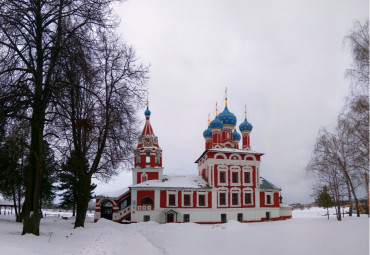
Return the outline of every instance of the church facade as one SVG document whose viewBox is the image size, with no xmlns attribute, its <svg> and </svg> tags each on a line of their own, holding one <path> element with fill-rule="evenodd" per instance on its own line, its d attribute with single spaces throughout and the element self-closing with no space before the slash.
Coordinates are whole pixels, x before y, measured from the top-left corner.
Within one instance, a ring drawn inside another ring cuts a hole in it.
<svg viewBox="0 0 370 255">
<path fill-rule="evenodd" d="M 263 153 L 252 151 L 250 144 L 250 134 L 253 128 L 252 124 L 247 121 L 246 112 L 244 121 L 239 125 L 240 134 L 236 130 L 236 116 L 227 108 L 227 99 L 225 96 L 225 109 L 219 114 L 211 121 L 208 127 L 203 133 L 205 145 L 205 150 L 195 162 L 198 166 L 198 174 L 194 176 L 176 176 L 164 175 L 162 164 L 162 152 L 150 122 L 151 113 L 148 106 L 145 112 L 146 121 L 135 152 L 135 160 L 132 172 L 133 184 L 119 191 L 96 197 L 95 222 L 102 218 L 110 219 L 117 222 L 135 222 L 155 221 L 159 223 L 182 222 L 191 222 L 207 224 L 224 223 L 230 220 L 237 220 L 241 222 L 258 222 L 272 220 L 280 220 L 292 218 L 291 208 L 282 203 L 281 189 L 260 176 L 260 166 Z"/>
</svg>

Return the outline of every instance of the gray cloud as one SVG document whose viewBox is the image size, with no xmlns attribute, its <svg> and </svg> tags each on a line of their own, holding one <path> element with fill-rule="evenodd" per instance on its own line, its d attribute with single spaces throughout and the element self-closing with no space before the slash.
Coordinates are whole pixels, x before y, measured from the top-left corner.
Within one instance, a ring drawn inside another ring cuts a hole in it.
<svg viewBox="0 0 370 255">
<path fill-rule="evenodd" d="M 266 153 L 262 158 L 261 175 L 283 189 L 283 195 L 286 202 L 309 202 L 312 184 L 304 170 L 310 156 L 319 128 L 324 127 L 333 128 L 348 90 L 349 82 L 344 79 L 344 71 L 350 64 L 350 57 L 343 45 L 343 37 L 350 30 L 355 19 L 363 20 L 369 16 L 369 2 L 364 0 L 350 1 L 289 0 L 271 1 L 217 1 L 131 0 L 116 8 L 122 21 L 120 30 L 126 41 L 134 47 L 142 62 L 151 64 L 149 88 L 150 96 L 151 122 L 163 150 L 165 174 L 197 174 L 197 166 L 193 163 L 204 150 L 204 141 L 202 134 L 207 125 L 208 112 L 214 119 L 215 101 L 219 102 L 219 111 L 223 110 L 224 87 L 228 86 L 229 108 L 238 118 L 238 125 L 243 121 L 244 103 L 248 109 L 248 119 L 254 126 L 251 136 L 251 143 L 254 150 Z M 130 183 L 127 179 L 128 174 L 124 174 L 107 185 L 99 184 L 97 192 L 119 188 Z"/>
</svg>

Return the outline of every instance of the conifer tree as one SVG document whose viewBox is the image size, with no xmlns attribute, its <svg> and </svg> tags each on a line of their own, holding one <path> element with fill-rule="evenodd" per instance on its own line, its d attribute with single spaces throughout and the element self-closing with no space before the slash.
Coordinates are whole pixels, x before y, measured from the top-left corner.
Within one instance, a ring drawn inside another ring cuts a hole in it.
<svg viewBox="0 0 370 255">
<path fill-rule="evenodd" d="M 316 206 L 322 207 L 327 209 L 327 213 L 328 219 L 329 221 L 329 213 L 328 208 L 334 206 L 334 203 L 329 193 L 328 194 L 328 189 L 326 185 L 325 185 L 322 190 L 319 194 L 315 202 L 318 205 Z"/>
</svg>

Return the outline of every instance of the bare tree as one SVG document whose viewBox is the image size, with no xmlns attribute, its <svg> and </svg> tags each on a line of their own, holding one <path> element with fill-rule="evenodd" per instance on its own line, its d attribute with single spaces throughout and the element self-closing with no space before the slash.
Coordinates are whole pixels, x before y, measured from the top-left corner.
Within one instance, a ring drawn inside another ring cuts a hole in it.
<svg viewBox="0 0 370 255">
<path fill-rule="evenodd" d="M 54 113 L 48 110 L 52 104 L 56 101 L 55 94 L 58 89 L 55 75 L 61 51 L 66 47 L 65 43 L 73 35 L 84 29 L 85 32 L 94 33 L 103 29 L 110 29 L 115 23 L 111 14 L 110 4 L 114 0 L 76 0 L 72 1 L 64 0 L 51 1 L 47 0 L 0 0 L 0 99 L 1 105 L 7 117 L 24 118 L 30 121 L 31 135 L 29 166 L 25 199 L 23 206 L 23 229 L 22 234 L 31 233 L 39 236 L 39 227 L 41 216 L 39 209 L 40 205 L 40 190 L 43 171 L 43 141 L 45 133 L 45 126 L 53 117 Z"/>
<path fill-rule="evenodd" d="M 365 186 L 367 194 L 367 205 L 369 209 L 369 154 L 369 85 L 369 20 L 367 20 L 363 23 L 357 21 L 355 22 L 352 30 L 344 39 L 344 41 L 351 50 L 353 61 L 352 67 L 346 71 L 346 77 L 351 79 L 352 83 L 352 87 L 350 95 L 347 98 L 341 119 L 349 133 L 351 145 L 356 152 L 357 156 L 355 161 L 357 165 L 357 169 L 361 174 L 364 186 Z"/>
<path fill-rule="evenodd" d="M 316 186 L 316 191 L 322 190 L 323 186 L 327 186 L 329 193 L 333 199 L 335 206 L 337 214 L 337 218 L 340 222 L 341 218 L 340 211 L 341 206 L 341 202 L 346 193 L 346 182 L 342 172 L 339 168 L 337 164 L 332 162 L 332 157 L 336 154 L 333 142 L 334 135 L 330 133 L 325 129 L 321 129 L 312 154 L 311 159 L 306 169 L 310 173 L 314 175 L 317 181 Z"/>
<path fill-rule="evenodd" d="M 62 98 L 55 110 L 60 114 L 54 128 L 62 131 L 60 138 L 61 150 L 67 150 L 76 157 L 72 157 L 81 162 L 74 169 L 74 174 L 78 182 L 77 197 L 77 211 L 75 227 L 83 227 L 90 196 L 91 178 L 94 176 L 101 177 L 106 179 L 117 173 L 118 167 L 123 164 L 127 166 L 131 164 L 133 147 L 138 136 L 137 129 L 136 109 L 142 104 L 144 95 L 147 78 L 148 68 L 138 64 L 133 49 L 124 45 L 121 41 L 107 33 L 103 33 L 87 43 L 85 37 L 82 44 L 81 38 L 74 38 L 71 46 L 76 55 L 67 54 L 60 71 L 61 76 L 59 80 L 65 84 Z"/>
<path fill-rule="evenodd" d="M 351 79 L 357 85 L 364 87 L 368 90 L 369 82 L 369 20 L 366 20 L 363 25 L 359 21 L 355 21 L 352 31 L 344 38 L 344 42 L 347 43 L 351 51 L 353 59 L 353 63 L 352 67 L 346 71 L 346 76 Z"/>
</svg>

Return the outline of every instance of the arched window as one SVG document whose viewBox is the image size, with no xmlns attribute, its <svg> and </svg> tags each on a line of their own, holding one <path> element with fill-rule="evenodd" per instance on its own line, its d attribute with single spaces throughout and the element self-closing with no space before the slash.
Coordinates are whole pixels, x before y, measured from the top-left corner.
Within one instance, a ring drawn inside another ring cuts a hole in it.
<svg viewBox="0 0 370 255">
<path fill-rule="evenodd" d="M 148 152 L 150 151 L 146 152 L 146 163 L 150 163 L 150 152 Z"/>
<path fill-rule="evenodd" d="M 156 154 L 156 164 L 160 164 L 160 156 L 158 152 Z"/>
<path fill-rule="evenodd" d="M 146 173 L 143 173 L 141 176 L 141 182 L 143 182 L 147 181 L 148 178 L 146 177 L 148 177 Z"/>
<path fill-rule="evenodd" d="M 153 200 L 149 197 L 144 197 L 141 201 L 141 205 L 152 205 L 153 204 Z"/>
</svg>

